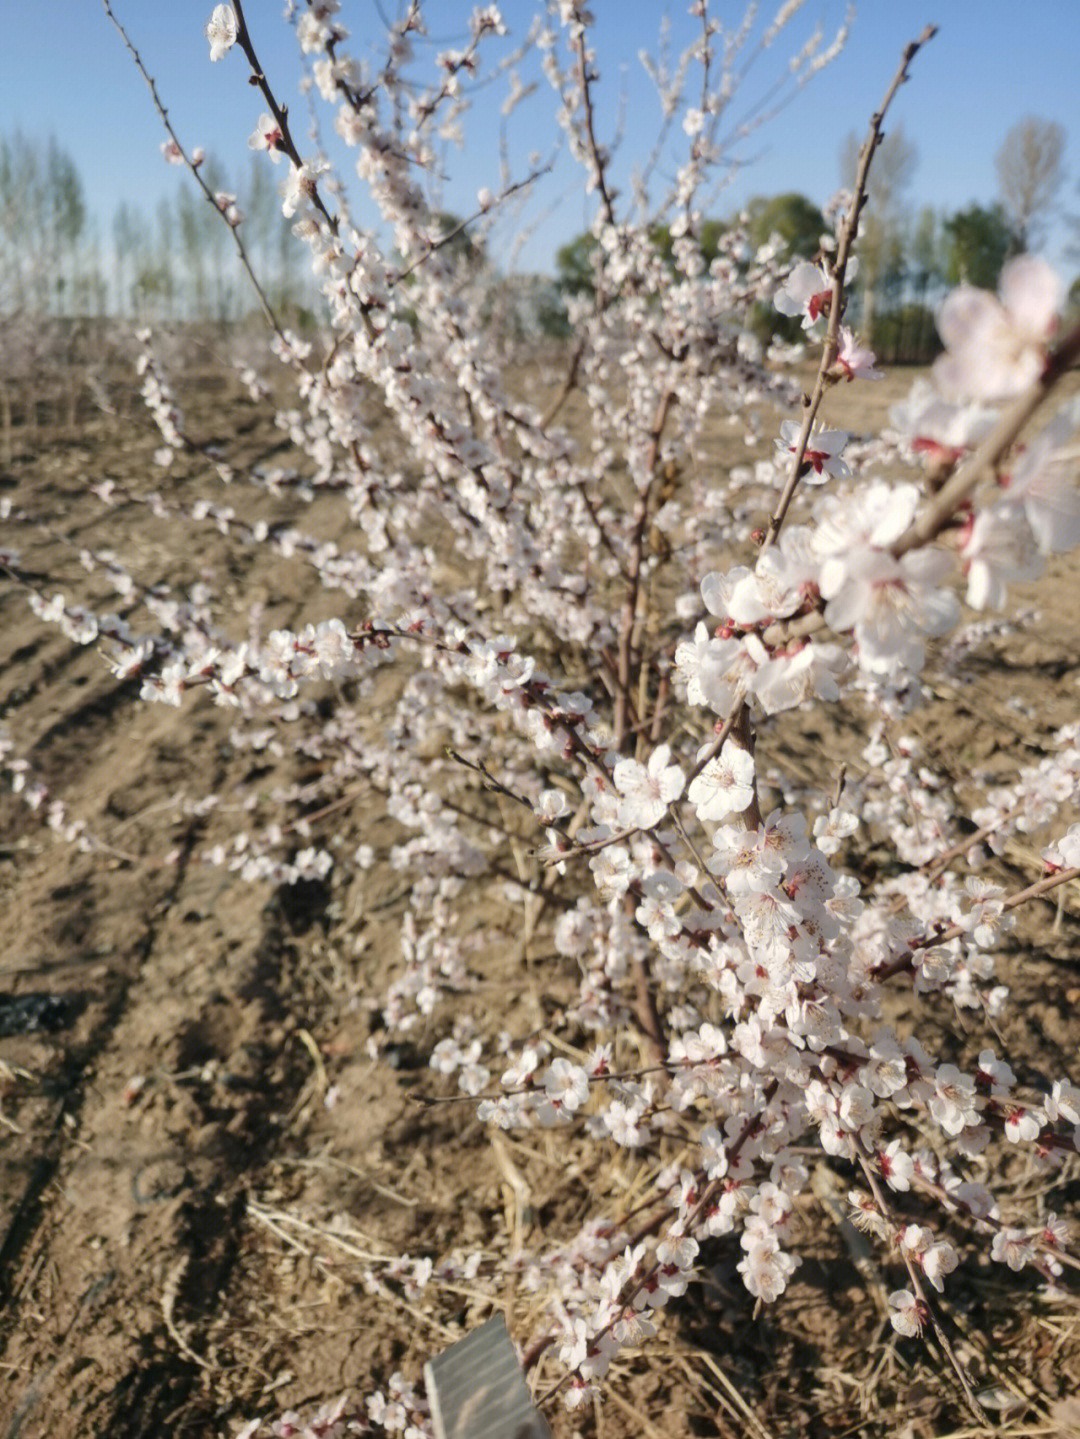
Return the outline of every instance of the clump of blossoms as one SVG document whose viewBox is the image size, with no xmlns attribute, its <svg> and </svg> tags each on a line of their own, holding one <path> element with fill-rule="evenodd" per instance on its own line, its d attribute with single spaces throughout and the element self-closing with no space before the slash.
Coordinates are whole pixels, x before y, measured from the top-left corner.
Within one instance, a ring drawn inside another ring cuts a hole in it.
<svg viewBox="0 0 1080 1439">
<path fill-rule="evenodd" d="M 1063 812 L 1076 793 L 1076 734 L 1062 730 L 1057 757 L 992 790 L 969 817 L 887 717 L 871 733 L 859 774 L 765 804 L 761 753 L 782 716 L 856 695 L 899 721 L 919 702 L 933 642 L 956 634 L 964 609 L 1005 605 L 1011 586 L 1080 542 L 1076 405 L 1026 429 L 1080 349 L 1076 330 L 1053 343 L 1060 290 L 1047 265 L 1028 256 L 1009 263 L 997 296 L 964 289 L 945 301 L 939 322 L 947 353 L 896 421 L 913 477 L 887 481 L 825 414 L 830 386 L 872 379 L 875 357 L 842 322 L 876 117 L 858 182 L 816 257 L 792 257 L 732 226 L 705 262 L 700 204 L 721 155 L 719 127 L 739 48 L 717 61 L 717 21 L 698 3 L 699 36 L 673 74 L 654 66 L 664 116 L 683 115 L 684 155 L 661 202 L 671 219 L 671 258 L 659 253 L 651 197 L 619 198 L 597 124 L 590 12 L 569 0 L 539 20 L 531 39 L 594 205 L 591 293 L 570 303 L 573 356 L 552 372 L 548 403 L 509 391 L 478 266 L 448 237 L 428 184 L 464 116 L 470 83 L 505 28 L 496 6 L 478 9 L 459 48 L 442 52 L 427 84 L 416 78 L 417 4 L 393 27 L 381 65 L 353 54 L 335 3 L 310 7 L 296 25 L 313 86 L 382 225 L 363 230 L 321 153 L 301 154 L 237 6 L 217 6 L 206 32 L 213 60 L 246 58 L 264 105 L 247 144 L 285 174 L 281 203 L 322 284 L 329 333 L 319 345 L 275 327 L 275 356 L 296 384 L 295 403 L 274 416 L 302 459 L 301 478 L 241 468 L 193 440 L 148 342 L 142 363 L 145 401 L 164 441 L 158 463 L 195 462 L 220 482 L 295 497 L 287 522 L 246 521 L 232 505 L 199 502 L 181 517 L 303 564 L 351 602 L 339 618 L 264 631 L 255 611 L 242 638 L 217 621 L 206 594 L 171 595 L 95 558 L 94 573 L 138 603 L 136 623 L 42 590 L 14 551 L 0 558 L 40 614 L 78 643 L 105 641 L 109 663 L 149 701 L 180 705 L 199 692 L 235 713 L 234 745 L 269 756 L 291 747 L 321 771 L 276 798 L 321 814 L 363 777 L 401 831 L 384 858 L 408 879 L 399 975 L 380 1000 L 384 1040 L 431 1034 L 429 1065 L 494 1127 L 544 1130 L 638 1154 L 653 1173 L 649 1201 L 622 1221 L 595 1214 L 562 1243 L 519 1259 L 524 1284 L 550 1296 L 531 1340 L 557 1354 L 567 1401 L 582 1404 L 622 1349 L 644 1341 L 725 1241 L 754 1300 L 777 1301 L 797 1271 L 796 1237 L 817 1154 L 850 1176 L 852 1213 L 901 1277 L 887 1304 L 898 1334 L 939 1333 L 934 1308 L 961 1256 L 942 1226 L 965 1224 L 995 1262 L 1055 1280 L 1071 1256 L 1064 1222 L 1008 1209 L 971 1167 L 994 1143 L 1014 1147 L 1048 1170 L 1072 1160 L 1080 1143 L 1080 1090 L 1063 1074 L 1036 1091 L 989 1048 L 965 1068 L 890 1019 L 893 987 L 993 1020 L 1007 1000 L 993 961 L 1016 907 L 1080 873 L 1080 845 Z M 545 927 L 574 982 L 554 1040 L 479 1033 L 456 1012 L 478 983 L 467 899 L 487 883 Z M 348 860 L 299 827 L 251 819 L 203 858 L 252 881 L 326 880 L 372 863 L 365 844 Z M 770 299 L 820 347 L 817 380 L 806 407 L 752 334 L 755 307 Z M 1048 827 L 1044 872 L 1014 893 L 963 869 L 976 845 L 993 851 L 1020 822 Z M 699 443 L 721 414 L 769 442 L 771 455 L 724 478 L 701 472 Z M 340 494 L 356 543 L 346 551 L 299 529 L 295 513 L 317 488 Z M 351 1427 L 424 1433 L 405 1398 L 381 1395 Z M 464 227 L 481 242 L 533 170 L 481 195 Z M 866 883 L 846 857 L 872 826 L 890 847 L 894 870 Z M 817 40 L 797 52 L 792 84 L 821 67 L 832 50 Z M 532 852 L 501 813 L 476 808 L 498 794 L 529 822 Z M 584 437 L 562 419 L 572 393 L 588 410 Z M 766 401 L 794 415 L 763 436 Z M 178 502 L 152 497 L 154 512 L 179 518 Z M 334 1433 L 344 1409 L 317 1420 Z M 368 701 L 393 694 L 373 720 Z"/>
</svg>

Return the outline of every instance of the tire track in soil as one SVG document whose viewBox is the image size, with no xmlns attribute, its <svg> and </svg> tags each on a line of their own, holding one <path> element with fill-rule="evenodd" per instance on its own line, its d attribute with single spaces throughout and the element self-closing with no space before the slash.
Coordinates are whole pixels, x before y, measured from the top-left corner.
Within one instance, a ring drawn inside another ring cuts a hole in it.
<svg viewBox="0 0 1080 1439">
<path fill-rule="evenodd" d="M 56 1085 L 54 1122 L 0 1249 L 0 1362 L 8 1373 L 0 1383 L 2 1439 L 65 1439 L 98 1434 L 133 1439 L 217 1434 L 221 1416 L 206 1381 L 216 1362 L 199 1354 L 199 1331 L 227 1320 L 230 1281 L 243 1239 L 246 1191 L 278 1144 L 277 1116 L 287 1114 L 309 1074 L 299 1054 L 272 1068 L 266 1046 L 250 1039 L 286 1013 L 280 978 L 288 970 L 289 948 L 279 924 L 279 906 L 267 905 L 248 945 L 237 946 L 229 960 L 194 1008 L 184 996 L 184 1015 L 163 1044 L 154 1013 L 169 1012 L 165 994 L 179 985 L 187 953 L 177 947 L 177 934 L 206 893 L 205 875 L 187 863 L 197 838 L 194 824 L 185 837 L 185 855 L 172 884 L 152 905 L 133 978 L 116 983 L 88 1039 L 68 1053 Z M 155 1072 L 190 1073 L 195 1060 L 209 1076 L 215 1065 L 229 1065 L 221 1076 L 184 1086 L 164 1078 L 150 1093 L 142 1115 L 123 1099 L 123 1084 L 141 1060 L 159 1059 Z M 239 1006 L 224 1024 L 218 1013 L 234 994 Z"/>
<path fill-rule="evenodd" d="M 245 1309 L 237 1263 L 247 1241 L 245 1215 L 248 1187 L 257 1187 L 311 1070 L 307 1055 L 289 1040 L 293 944 L 284 894 L 268 906 L 259 887 L 225 886 L 219 872 L 191 862 L 205 822 L 192 818 L 166 840 L 179 851 L 175 867 L 113 875 L 49 841 L 33 860 L 19 858 L 17 882 L 29 876 L 38 893 L 13 911 L 18 945 L 47 956 L 33 968 L 8 953 L 21 980 L 37 970 L 75 973 L 87 1008 L 71 1034 L 50 1036 L 34 1057 L 43 1084 L 3 1169 L 16 1183 L 2 1199 L 8 1227 L 0 1235 L 0 1439 L 190 1439 L 222 1433 L 226 1413 L 249 1396 L 230 1396 L 230 1332 Z M 27 757 L 77 814 L 107 823 L 114 797 L 133 797 L 137 811 L 199 777 L 200 791 L 228 793 L 251 761 L 222 751 L 225 722 L 157 715 L 134 726 L 124 712 L 138 684 L 109 682 L 86 650 L 44 641 L 26 615 L 7 629 L 13 646 L 3 713 L 37 734 Z M 136 1074 L 146 1078 L 138 1095 L 128 1087 Z"/>
<path fill-rule="evenodd" d="M 97 1066 L 108 1049 L 130 1001 L 134 984 L 117 973 L 110 993 L 88 1039 L 69 1050 L 63 1058 L 60 1076 L 49 1085 L 57 1100 L 54 1120 L 43 1152 L 36 1161 L 31 1177 L 10 1221 L 0 1252 L 0 1351 L 6 1361 L 10 1349 L 19 1349 L 20 1303 L 48 1256 L 54 1225 L 50 1186 L 57 1180 L 70 1146 L 71 1129 L 77 1124 Z M 28 1432 L 27 1425 L 48 1403 L 51 1386 L 65 1351 L 70 1349 L 85 1311 L 108 1292 L 116 1275 L 112 1270 L 94 1279 L 78 1300 L 73 1320 L 57 1336 L 58 1355 L 38 1370 L 20 1398 L 4 1432 L 6 1439 L 19 1439 Z M 115 695 L 98 696 L 67 714 L 52 727 L 49 734 L 70 732 L 82 718 L 109 712 L 100 705 Z M 166 906 L 177 901 L 195 840 L 195 826 L 188 827 L 175 879 L 160 903 Z M 151 918 L 137 957 L 136 974 L 152 960 L 158 930 Z"/>
</svg>

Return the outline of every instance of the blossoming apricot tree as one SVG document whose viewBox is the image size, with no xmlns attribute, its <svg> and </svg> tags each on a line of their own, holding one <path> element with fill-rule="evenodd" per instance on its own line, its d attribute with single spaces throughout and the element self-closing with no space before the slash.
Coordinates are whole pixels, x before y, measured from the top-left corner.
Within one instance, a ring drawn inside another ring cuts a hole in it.
<svg viewBox="0 0 1080 1439">
<path fill-rule="evenodd" d="M 970 871 L 977 850 L 998 850 L 1015 828 L 1050 826 L 1080 786 L 1080 723 L 1059 731 L 1057 753 L 988 795 L 966 828 L 908 742 L 887 748 L 883 718 L 867 740 L 861 774 L 767 810 L 755 745 L 784 714 L 858 694 L 893 718 L 919 704 L 929 645 L 959 632 L 963 607 L 1003 607 L 1010 587 L 1080 543 L 1076 402 L 1040 418 L 1080 350 L 1080 330 L 1057 335 L 1062 287 L 1043 260 L 1023 255 L 1006 265 L 997 297 L 961 286 L 940 310 L 944 357 L 897 415 L 897 432 L 868 447 L 820 421 L 830 387 L 874 378 L 874 357 L 842 322 L 869 170 L 886 109 L 925 36 L 911 45 L 864 142 L 855 190 L 840 198 L 817 257 L 791 261 L 777 241 L 755 248 L 736 223 L 709 264 L 700 250 L 701 194 L 719 160 L 731 85 L 753 27 L 728 34 L 698 0 L 699 37 L 672 71 L 653 66 L 665 117 L 683 117 L 686 153 L 661 204 L 621 200 L 596 125 L 597 64 L 582 0 L 557 0 L 530 33 L 558 102 L 558 122 L 595 198 L 593 292 L 573 300 L 565 376 L 547 406 L 512 392 L 485 331 L 485 299 L 425 193 L 440 133 L 454 128 L 487 45 L 505 31 L 497 5 L 475 9 L 466 43 L 438 55 L 434 80 L 412 73 L 424 7 L 411 0 L 391 29 L 381 67 L 354 57 L 336 0 L 292 8 L 312 82 L 380 215 L 380 229 L 361 227 L 321 153 L 304 154 L 257 53 L 242 3 L 216 6 L 207 28 L 211 61 L 242 61 L 265 106 L 248 143 L 285 171 L 283 206 L 322 281 L 328 324 L 322 350 L 288 332 L 260 297 L 297 400 L 277 418 L 305 460 L 302 485 L 338 489 L 358 536 L 352 551 L 243 519 L 225 503 L 170 511 L 310 563 L 322 584 L 347 596 L 342 618 L 237 641 L 198 607 L 142 592 L 115 557 L 90 557 L 123 594 L 140 594 L 152 622 L 144 629 L 37 588 L 9 549 L 0 560 L 44 620 L 106 650 L 118 676 L 139 676 L 144 701 L 181 705 L 202 692 L 246 721 L 274 714 L 327 758 L 326 801 L 363 772 L 410 835 L 393 857 L 413 878 L 400 977 L 383 1000 L 387 1032 L 414 1029 L 470 977 L 456 906 L 464 887 L 492 876 L 508 884 L 580 976 L 564 1018 L 565 1054 L 534 1038 L 508 1044 L 460 1023 L 430 1055 L 495 1127 L 561 1126 L 656 1157 L 652 1202 L 623 1223 L 592 1215 L 578 1237 L 534 1261 L 557 1295 L 529 1353 L 556 1350 L 566 1399 L 579 1404 L 621 1348 L 653 1333 L 661 1309 L 694 1279 L 706 1241 L 731 1236 L 748 1292 L 775 1301 L 798 1265 L 791 1218 L 812 1177 L 807 1142 L 847 1169 L 855 1221 L 886 1246 L 906 1277 L 887 1302 L 898 1334 L 935 1333 L 976 1413 L 977 1400 L 934 1307 L 960 1257 L 944 1228 L 905 1219 L 907 1194 L 983 1236 L 994 1260 L 1053 1279 L 1078 1261 L 1058 1217 L 1003 1216 L 991 1185 L 972 1178 L 971 1162 L 998 1139 L 1058 1166 L 1080 1149 L 1080 1088 L 1065 1074 L 1033 1092 L 990 1047 L 964 1070 L 888 1020 L 893 986 L 993 1017 L 1007 1001 L 992 959 L 1016 908 L 1080 874 L 1077 825 L 1044 849 L 1046 872 L 1013 894 Z M 294 850 L 270 827 L 206 856 L 255 880 L 323 876 L 337 860 L 317 843 Z M 242 471 L 191 439 L 147 335 L 142 385 L 161 436 L 160 462 L 200 452 L 225 483 L 282 484 L 282 478 Z M 695 461 L 706 428 L 727 415 L 756 437 L 765 399 L 790 408 L 770 459 L 718 475 Z M 529 863 L 511 872 L 462 801 L 477 781 L 530 811 L 538 839 Z M 313 685 L 358 681 L 397 664 L 405 676 L 377 734 L 342 697 L 328 721 L 303 703 Z M 750 322 L 761 301 L 799 318 L 820 359 L 811 393 L 800 398 L 779 345 L 765 351 Z M 867 884 L 843 860 L 870 829 L 887 836 L 898 865 L 888 878 Z M 483 233 L 528 175 L 480 191 L 469 227 Z M 795 55 L 795 84 L 823 67 L 836 49 L 817 37 Z M 416 749 L 449 734 L 448 756 L 421 769 Z M 787 3 L 755 44 L 770 46 L 799 7 Z M 397 428 L 389 447 L 372 421 L 371 395 Z M 671 221 L 670 261 L 651 238 L 659 213 Z M 572 398 L 587 410 L 584 436 L 563 420 Z M 412 1390 L 396 1418 L 424 1431 Z M 877 470 L 904 461 L 914 477 L 888 482 Z M 7 757 L 16 788 L 34 792 L 17 758 Z M 170 129 L 169 158 L 187 153 Z"/>
</svg>

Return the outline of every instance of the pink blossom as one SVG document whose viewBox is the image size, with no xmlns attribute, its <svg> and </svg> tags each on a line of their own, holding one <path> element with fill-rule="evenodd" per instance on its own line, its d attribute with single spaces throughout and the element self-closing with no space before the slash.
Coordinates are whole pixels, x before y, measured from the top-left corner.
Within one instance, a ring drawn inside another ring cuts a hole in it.
<svg viewBox="0 0 1080 1439">
<path fill-rule="evenodd" d="M 801 315 L 803 329 L 809 329 L 821 318 L 828 315 L 832 299 L 832 281 L 823 268 L 802 259 L 796 264 L 774 297 L 774 304 L 779 313 L 793 317 Z"/>
<path fill-rule="evenodd" d="M 809 465 L 814 475 L 806 474 L 807 483 L 823 483 L 828 477 L 843 478 L 850 475 L 850 468 L 839 456 L 849 439 L 848 433 L 838 430 L 815 429 L 811 431 L 803 457 L 804 464 Z M 780 438 L 775 441 L 776 448 L 784 453 L 796 454 L 801 427 L 798 421 L 786 421 L 782 424 Z"/>
<path fill-rule="evenodd" d="M 561 1057 L 553 1061 L 544 1080 L 545 1090 L 549 1099 L 566 1111 L 571 1113 L 579 1108 L 587 1100 L 589 1091 L 588 1079 L 584 1069 Z"/>
<path fill-rule="evenodd" d="M 688 703 L 706 705 L 716 713 L 726 715 L 737 700 L 746 694 L 758 669 L 768 662 L 768 653 L 757 635 L 749 634 L 740 639 L 710 637 L 704 624 L 699 623 L 691 640 L 684 640 L 676 647 L 675 660 L 676 672 L 685 680 Z"/>
<path fill-rule="evenodd" d="M 1046 1117 L 1041 1110 L 1019 1106 L 1014 1106 L 1007 1109 L 1004 1129 L 1006 1138 L 1015 1143 L 1035 1141 L 1038 1137 Z"/>
<path fill-rule="evenodd" d="M 786 1289 L 788 1280 L 800 1263 L 798 1258 L 782 1251 L 776 1238 L 771 1236 L 751 1245 L 744 1258 L 736 1267 L 743 1276 L 744 1283 L 750 1294 L 768 1303 L 774 1302 Z"/>
<path fill-rule="evenodd" d="M 1080 406 L 1075 401 L 1060 412 L 1020 454 L 1006 483 L 1005 497 L 1022 508 L 1042 554 L 1064 553 L 1080 544 L 1080 488 L 1077 484 L 1078 462 L 1080 455 Z"/>
<path fill-rule="evenodd" d="M 236 203 L 236 196 L 227 192 L 217 192 L 214 196 L 215 203 L 225 217 L 228 224 L 234 228 L 242 222 L 243 216 Z"/>
<path fill-rule="evenodd" d="M 992 1050 L 984 1050 L 979 1054 L 976 1076 L 989 1086 L 991 1094 L 995 1097 L 1005 1097 L 1016 1083 L 1016 1076 L 1009 1065 L 996 1057 Z"/>
<path fill-rule="evenodd" d="M 878 1155 L 880 1170 L 892 1190 L 903 1192 L 909 1191 L 914 1168 L 912 1157 L 902 1148 L 899 1139 L 893 1139 Z"/>
<path fill-rule="evenodd" d="M 968 1125 L 973 1126 L 979 1122 L 975 1098 L 974 1081 L 951 1064 L 943 1064 L 938 1070 L 935 1082 L 935 1089 L 929 1100 L 929 1110 L 937 1122 L 949 1135 L 956 1136 Z"/>
<path fill-rule="evenodd" d="M 319 171 L 319 167 L 306 163 L 300 166 L 290 165 L 288 176 L 282 187 L 282 212 L 287 217 L 291 217 L 299 210 L 307 207 L 315 196 Z"/>
<path fill-rule="evenodd" d="M 750 804 L 754 793 L 754 762 L 749 752 L 729 738 L 724 744 L 720 754 L 709 761 L 698 775 L 691 781 L 687 794 L 702 820 L 711 823 L 719 822 L 732 813 L 740 813 Z"/>
<path fill-rule="evenodd" d="M 1033 1242 L 1024 1230 L 1016 1227 L 1003 1227 L 994 1234 L 991 1249 L 991 1256 L 995 1261 L 1004 1263 L 1017 1273 L 1035 1258 L 1035 1251 Z"/>
<path fill-rule="evenodd" d="M 944 1291 L 944 1276 L 954 1271 L 958 1267 L 959 1259 L 955 1249 L 947 1240 L 930 1245 L 921 1255 L 920 1264 L 927 1279 L 939 1293 Z"/>
<path fill-rule="evenodd" d="M 910 1291 L 897 1291 L 888 1295 L 889 1316 L 893 1329 L 903 1337 L 914 1337 L 920 1335 L 928 1317 L 925 1307 Z"/>
<path fill-rule="evenodd" d="M 954 464 L 963 452 L 979 442 L 992 428 L 997 418 L 997 411 L 970 401 L 961 404 L 948 402 L 927 377 L 919 377 L 913 383 L 907 398 L 890 409 L 890 422 L 914 450 L 936 460 Z"/>
<path fill-rule="evenodd" d="M 808 642 L 789 651 L 774 654 L 767 663 L 759 667 L 753 676 L 750 687 L 752 694 L 766 714 L 772 715 L 815 699 L 830 701 L 839 698 L 838 676 L 848 665 L 847 657 L 839 645 L 823 642 Z"/>
<path fill-rule="evenodd" d="M 876 356 L 870 349 L 859 346 L 852 331 L 847 327 L 842 326 L 839 333 L 840 343 L 835 363 L 844 373 L 848 382 L 856 378 L 875 379 L 883 378 L 883 372 L 874 368 Z"/>
<path fill-rule="evenodd" d="M 866 548 L 831 558 L 822 568 L 821 592 L 827 603 L 824 617 L 835 631 L 854 630 L 860 668 L 878 674 L 896 673 L 900 668 L 912 674 L 921 671 L 924 657 L 924 637 L 944 634 L 955 624 L 960 610 L 953 592 L 940 587 L 952 565 L 943 550 L 913 550 L 897 560 L 888 551 Z"/>
<path fill-rule="evenodd" d="M 260 116 L 255 130 L 249 138 L 248 147 L 253 150 L 265 150 L 269 152 L 271 160 L 276 164 L 280 157 L 280 148 L 283 142 L 282 132 L 276 120 L 270 114 L 264 113 Z"/>
<path fill-rule="evenodd" d="M 1043 857 L 1047 864 L 1058 869 L 1080 867 L 1080 824 L 1073 824 L 1062 837 L 1043 850 Z"/>
<path fill-rule="evenodd" d="M 1042 572 L 1043 563 L 1030 528 L 1019 506 L 1003 503 L 978 513 L 966 529 L 959 551 L 968 579 L 966 601 L 974 609 L 1001 608 L 1007 603 L 1008 585 L 1038 578 Z"/>
</svg>

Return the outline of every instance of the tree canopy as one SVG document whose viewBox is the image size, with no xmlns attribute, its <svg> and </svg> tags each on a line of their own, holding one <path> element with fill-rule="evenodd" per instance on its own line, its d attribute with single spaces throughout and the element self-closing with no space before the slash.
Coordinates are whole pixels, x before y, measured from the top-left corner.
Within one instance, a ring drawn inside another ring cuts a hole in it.
<svg viewBox="0 0 1080 1439">
<path fill-rule="evenodd" d="M 1002 265 L 1009 254 L 1020 247 L 1018 233 L 1010 223 L 1001 204 L 986 206 L 972 204 L 948 217 L 944 222 L 946 278 L 952 284 L 963 282 L 982 288 L 995 289 Z"/>
<path fill-rule="evenodd" d="M 1065 145 L 1065 131 L 1059 123 L 1028 115 L 1010 129 L 996 157 L 996 162 L 1002 203 L 1014 228 L 1017 251 L 1027 249 L 1041 232 L 1042 225 L 1053 206 L 1064 178 L 1063 160 Z"/>
<path fill-rule="evenodd" d="M 813 257 L 819 249 L 821 237 L 827 228 L 821 209 L 800 192 L 787 192 L 773 197 L 756 196 L 745 207 L 748 220 L 748 232 L 753 244 L 760 245 L 766 243 L 773 234 L 778 234 L 784 241 L 792 255 L 808 259 Z"/>
</svg>

